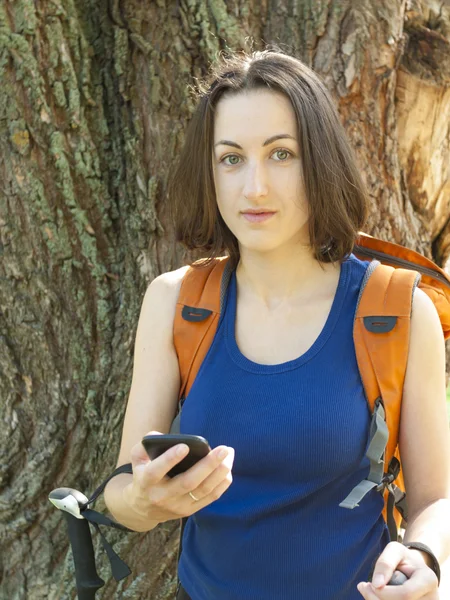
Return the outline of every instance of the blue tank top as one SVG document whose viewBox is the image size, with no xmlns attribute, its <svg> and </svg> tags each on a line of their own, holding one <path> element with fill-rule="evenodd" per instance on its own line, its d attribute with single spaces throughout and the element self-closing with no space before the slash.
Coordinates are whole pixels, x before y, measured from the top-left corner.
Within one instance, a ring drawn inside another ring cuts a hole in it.
<svg viewBox="0 0 450 600">
<path fill-rule="evenodd" d="M 369 462 L 365 455 L 369 439 L 370 414 L 357 365 L 353 339 L 353 322 L 361 283 L 369 263 L 351 256 L 342 263 L 337 290 L 326 323 L 313 345 L 300 357 L 282 364 L 264 365 L 251 361 L 240 352 L 235 339 L 236 295 L 236 273 L 232 273 L 221 318 L 215 337 L 182 409 L 180 432 L 205 436 L 212 448 L 223 444 L 234 448 L 233 481 L 221 497 L 188 518 L 184 532 L 178 574 L 183 587 L 193 600 L 361 600 L 356 584 L 367 579 L 373 563 L 389 541 L 389 534 L 382 513 L 383 497 L 373 489 L 353 511 L 338 506 L 355 486 L 369 475 Z"/>
</svg>

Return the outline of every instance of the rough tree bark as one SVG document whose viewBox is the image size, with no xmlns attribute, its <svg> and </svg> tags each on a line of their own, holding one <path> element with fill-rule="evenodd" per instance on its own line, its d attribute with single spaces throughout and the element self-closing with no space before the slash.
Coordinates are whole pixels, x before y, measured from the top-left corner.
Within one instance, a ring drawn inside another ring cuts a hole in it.
<svg viewBox="0 0 450 600">
<path fill-rule="evenodd" d="M 166 182 L 194 104 L 190 89 L 195 77 L 202 77 L 220 49 L 249 49 L 247 38 L 254 39 L 254 50 L 273 42 L 296 54 L 321 74 L 335 98 L 371 194 L 372 204 L 368 232 L 415 248 L 444 265 L 450 253 L 450 219 L 449 215 L 450 9 L 446 1 L 299 0 L 289 4 L 281 0 L 192 0 L 147 2 L 136 0 L 5 0 L 0 3 L 0 283 L 0 403 L 2 415 L 0 480 L 1 564 L 0 600 L 62 599 L 75 598 L 72 560 L 63 517 L 46 499 L 53 487 L 72 486 L 87 493 L 93 490 L 115 466 L 132 370 L 133 345 L 140 305 L 147 285 L 156 275 L 184 264 L 190 257 L 172 244 L 165 199 Z M 174 592 L 178 523 L 168 523 L 147 535 L 106 531 L 106 536 L 133 569 L 133 576 L 116 585 L 95 533 L 99 572 L 108 581 L 98 598 L 167 599 Z"/>
</svg>

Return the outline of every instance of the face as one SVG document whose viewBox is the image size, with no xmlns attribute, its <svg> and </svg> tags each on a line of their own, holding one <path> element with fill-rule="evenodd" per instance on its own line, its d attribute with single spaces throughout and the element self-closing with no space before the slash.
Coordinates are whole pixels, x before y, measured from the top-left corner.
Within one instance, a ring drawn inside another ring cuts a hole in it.
<svg viewBox="0 0 450 600">
<path fill-rule="evenodd" d="M 268 90 L 257 90 L 221 98 L 216 108 L 214 131 L 214 146 L 212 160 L 218 209 L 225 223 L 238 240 L 241 252 L 246 251 L 268 252 L 282 247 L 290 251 L 296 244 L 309 244 L 308 225 L 308 210 L 302 180 L 302 169 L 295 113 L 289 100 L 281 93 Z M 273 214 L 267 218 L 263 216 L 246 216 L 244 212 L 250 210 L 261 211 L 265 209 Z M 269 139 L 282 133 L 283 137 L 272 141 Z"/>
</svg>

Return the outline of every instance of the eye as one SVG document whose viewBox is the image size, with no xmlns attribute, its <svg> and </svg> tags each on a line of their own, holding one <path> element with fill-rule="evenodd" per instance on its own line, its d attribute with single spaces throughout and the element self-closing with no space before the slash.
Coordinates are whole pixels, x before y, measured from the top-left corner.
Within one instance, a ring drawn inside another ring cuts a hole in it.
<svg viewBox="0 0 450 600">
<path fill-rule="evenodd" d="M 222 159 L 218 162 L 223 163 L 227 166 L 234 166 L 238 164 L 237 162 L 233 163 L 225 163 L 224 161 L 229 158 L 241 158 L 236 154 L 229 154 L 222 158 Z M 289 155 L 289 157 L 293 157 L 293 153 L 286 149 L 280 148 L 274 151 L 272 155 L 278 153 L 285 153 Z M 287 158 L 282 160 L 278 160 L 275 162 L 287 162 Z"/>
</svg>

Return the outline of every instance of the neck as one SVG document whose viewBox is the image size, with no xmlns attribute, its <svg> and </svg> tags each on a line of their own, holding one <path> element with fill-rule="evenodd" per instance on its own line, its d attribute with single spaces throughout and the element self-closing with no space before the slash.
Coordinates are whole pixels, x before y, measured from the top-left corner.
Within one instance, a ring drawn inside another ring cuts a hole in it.
<svg viewBox="0 0 450 600">
<path fill-rule="evenodd" d="M 241 297 L 263 306 L 270 311 L 311 299 L 322 288 L 328 285 L 330 279 L 334 281 L 339 278 L 340 263 L 320 263 L 314 258 L 311 247 L 302 245 L 287 250 L 279 249 L 265 253 L 250 251 L 244 248 L 240 248 L 240 259 L 236 269 L 236 277 Z"/>
</svg>

